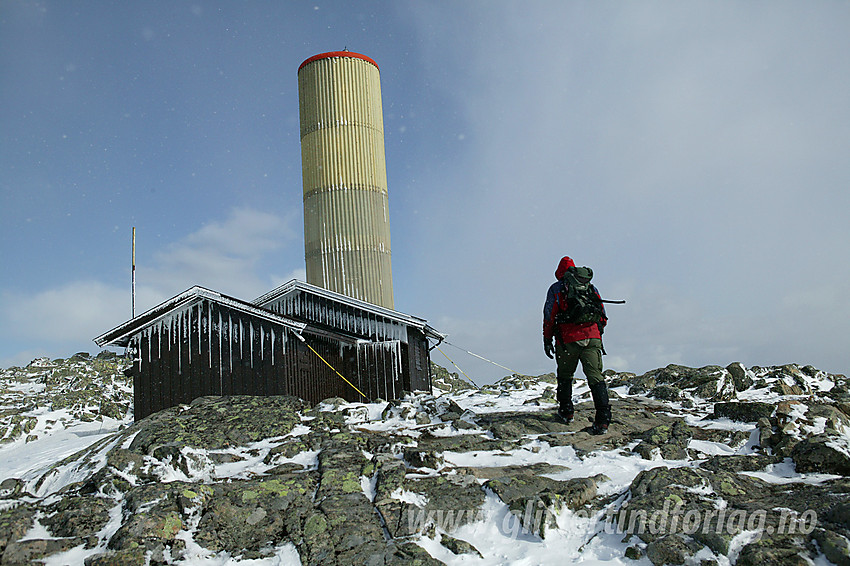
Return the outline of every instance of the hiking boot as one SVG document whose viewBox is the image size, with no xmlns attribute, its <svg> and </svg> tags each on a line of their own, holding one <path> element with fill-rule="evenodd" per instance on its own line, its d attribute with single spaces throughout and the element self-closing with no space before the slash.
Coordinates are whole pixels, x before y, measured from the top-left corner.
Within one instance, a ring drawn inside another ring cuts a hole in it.
<svg viewBox="0 0 850 566">
<path fill-rule="evenodd" d="M 574 412 L 574 405 L 572 399 L 572 387 L 573 375 L 568 376 L 558 376 L 557 381 L 556 398 L 559 408 L 559 417 L 562 414 L 572 415 Z"/>
<path fill-rule="evenodd" d="M 611 410 L 607 388 L 605 381 L 593 384 L 590 388 L 596 411 L 595 417 L 590 433 L 596 435 L 604 434 L 608 429 L 611 419 Z"/>
<path fill-rule="evenodd" d="M 594 422 L 591 426 L 589 432 L 593 435 L 602 435 L 607 433 L 609 427 L 608 423 L 603 422 L 599 423 Z"/>
<path fill-rule="evenodd" d="M 558 418 L 564 422 L 564 424 L 569 424 L 573 421 L 574 417 L 574 411 L 565 410 L 560 408 L 557 413 Z"/>
</svg>

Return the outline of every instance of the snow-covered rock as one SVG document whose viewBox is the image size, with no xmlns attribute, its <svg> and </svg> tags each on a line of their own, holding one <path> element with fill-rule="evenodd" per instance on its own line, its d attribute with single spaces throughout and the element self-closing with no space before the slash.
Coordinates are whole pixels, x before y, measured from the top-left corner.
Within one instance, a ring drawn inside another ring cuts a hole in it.
<svg viewBox="0 0 850 566">
<path fill-rule="evenodd" d="M 554 376 L 513 376 L 481 389 L 439 367 L 433 394 L 415 393 L 394 401 L 365 404 L 329 399 L 313 407 L 294 397 L 208 397 L 131 422 L 129 390 L 120 358 L 77 356 L 65 361 L 38 360 L 28 367 L 1 371 L 7 442 L 0 449 L 0 563 L 105 564 L 530 564 L 594 563 L 627 564 L 787 564 L 850 563 L 850 418 L 847 379 L 805 366 L 746 368 L 741 364 L 695 368 L 669 366 L 641 376 L 607 371 L 615 419 L 608 434 L 594 437 L 587 430 L 593 410 L 583 379 L 575 385 L 576 420 L 568 426 L 555 419 Z M 13 419 L 15 413 L 38 421 L 28 432 Z M 119 407 L 117 418 L 106 414 L 104 399 Z"/>
</svg>

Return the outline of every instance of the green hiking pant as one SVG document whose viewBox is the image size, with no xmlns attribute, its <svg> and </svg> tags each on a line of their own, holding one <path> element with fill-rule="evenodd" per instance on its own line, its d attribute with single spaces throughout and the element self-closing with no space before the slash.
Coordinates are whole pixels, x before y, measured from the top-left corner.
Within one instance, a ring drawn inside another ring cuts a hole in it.
<svg viewBox="0 0 850 566">
<path fill-rule="evenodd" d="M 602 339 L 589 339 L 586 346 L 581 344 L 585 341 L 564 344 L 556 343 L 557 378 L 559 382 L 571 381 L 580 361 L 589 386 L 605 381 L 602 375 L 603 366 L 602 357 Z"/>
</svg>

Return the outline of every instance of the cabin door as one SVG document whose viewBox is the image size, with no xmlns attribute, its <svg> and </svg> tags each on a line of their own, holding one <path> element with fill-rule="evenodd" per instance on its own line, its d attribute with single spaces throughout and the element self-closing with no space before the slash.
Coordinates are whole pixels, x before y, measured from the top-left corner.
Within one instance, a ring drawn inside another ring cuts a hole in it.
<svg viewBox="0 0 850 566">
<path fill-rule="evenodd" d="M 391 341 L 373 342 L 362 341 L 357 343 L 357 363 L 359 383 L 358 388 L 373 401 L 380 398 L 386 400 L 398 398 L 402 395 L 402 349 L 400 340 L 389 340 Z"/>
</svg>

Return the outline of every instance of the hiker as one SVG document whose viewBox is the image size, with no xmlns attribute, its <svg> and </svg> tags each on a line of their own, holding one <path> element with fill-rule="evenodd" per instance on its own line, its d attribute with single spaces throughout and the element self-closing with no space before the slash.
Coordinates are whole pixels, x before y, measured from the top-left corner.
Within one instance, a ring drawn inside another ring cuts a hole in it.
<svg viewBox="0 0 850 566">
<path fill-rule="evenodd" d="M 574 419 L 574 406 L 572 400 L 572 387 L 573 377 L 580 361 L 590 389 L 596 411 L 594 420 L 590 430 L 591 434 L 602 434 L 606 432 L 611 421 L 611 412 L 607 388 L 602 372 L 602 333 L 607 320 L 601 297 L 595 287 L 588 282 L 593 272 L 587 268 L 576 268 L 574 261 L 566 255 L 560 261 L 555 274 L 557 281 L 549 287 L 543 311 L 543 327 L 544 351 L 550 359 L 554 356 L 557 361 L 557 400 L 559 404 L 558 415 L 566 424 Z M 576 312 L 584 302 L 576 289 L 582 289 L 582 280 L 592 303 L 580 313 Z M 576 285 L 571 293 L 569 286 L 572 281 Z M 569 300 L 567 294 L 577 298 Z M 579 283 L 574 279 L 577 274 Z"/>
</svg>

